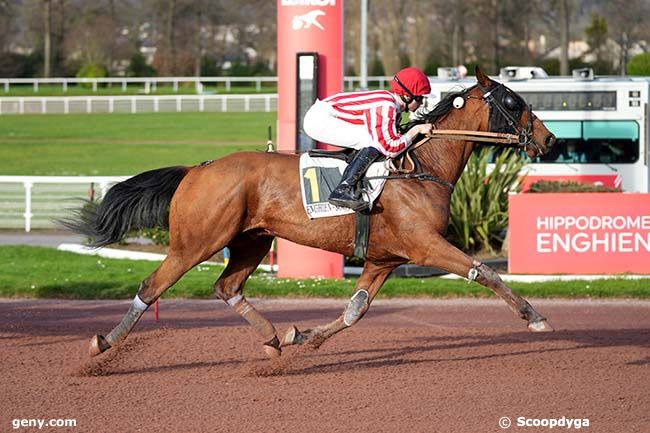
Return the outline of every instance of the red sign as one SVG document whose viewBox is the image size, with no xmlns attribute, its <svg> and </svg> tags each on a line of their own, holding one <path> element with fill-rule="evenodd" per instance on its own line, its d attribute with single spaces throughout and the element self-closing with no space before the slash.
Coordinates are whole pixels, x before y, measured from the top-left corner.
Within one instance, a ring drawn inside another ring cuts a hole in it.
<svg viewBox="0 0 650 433">
<path fill-rule="evenodd" d="M 621 188 L 622 182 L 621 176 L 618 174 L 602 174 L 600 175 L 527 175 L 522 183 L 522 192 L 527 192 L 534 183 L 541 180 L 552 181 L 569 181 L 592 184 L 612 188 Z"/>
<path fill-rule="evenodd" d="M 527 193 L 509 196 L 509 272 L 529 274 L 610 274 L 623 273 L 650 274 L 650 194 L 600 193 L 562 194 Z"/>
<path fill-rule="evenodd" d="M 343 0 L 277 0 L 277 30 L 278 98 L 278 149 L 283 150 L 295 150 L 296 112 L 296 53 L 301 52 L 317 52 L 319 64 L 318 73 L 319 84 L 318 95 L 320 99 L 343 90 Z"/>
<path fill-rule="evenodd" d="M 296 53 L 301 52 L 318 52 L 318 97 L 322 98 L 341 91 L 343 87 L 343 0 L 277 0 L 278 112 L 277 146 L 279 150 L 295 151 L 296 147 L 296 90 L 297 76 Z M 278 276 L 299 278 L 317 276 L 339 278 L 343 277 L 343 260 L 342 255 L 300 246 L 283 239 L 278 239 Z M 296 165 L 296 178 L 300 176 Z"/>
</svg>

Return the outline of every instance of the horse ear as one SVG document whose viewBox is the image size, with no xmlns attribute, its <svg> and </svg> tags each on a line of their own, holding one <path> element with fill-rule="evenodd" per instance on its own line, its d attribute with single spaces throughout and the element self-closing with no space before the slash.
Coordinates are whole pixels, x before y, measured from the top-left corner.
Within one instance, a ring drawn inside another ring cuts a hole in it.
<svg viewBox="0 0 650 433">
<path fill-rule="evenodd" d="M 488 88 L 490 84 L 491 81 L 488 76 L 484 74 L 481 70 L 478 65 L 475 68 L 475 73 L 477 80 L 484 88 Z"/>
</svg>

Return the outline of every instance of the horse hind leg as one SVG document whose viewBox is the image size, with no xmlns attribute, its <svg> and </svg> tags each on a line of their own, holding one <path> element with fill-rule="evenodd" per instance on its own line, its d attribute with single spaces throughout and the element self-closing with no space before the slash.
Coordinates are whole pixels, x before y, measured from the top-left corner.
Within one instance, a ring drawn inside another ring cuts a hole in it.
<svg viewBox="0 0 650 433">
<path fill-rule="evenodd" d="M 167 257 L 153 273 L 143 281 L 127 313 L 118 326 L 111 331 L 106 337 L 96 336 L 91 340 L 90 355 L 94 356 L 123 341 L 134 327 L 146 309 L 193 267 L 207 259 L 227 245 L 240 233 L 245 206 L 241 194 L 225 187 L 212 193 L 221 195 L 217 208 L 213 207 L 210 213 L 211 217 L 206 218 L 205 200 L 198 200 L 200 181 L 191 181 L 181 183 L 175 193 L 170 205 L 169 219 L 170 235 L 170 248 Z"/>
<path fill-rule="evenodd" d="M 212 253 L 204 253 L 191 255 L 188 251 L 180 252 L 171 249 L 168 255 L 156 270 L 145 279 L 140 285 L 138 291 L 127 312 L 119 324 L 105 337 L 101 335 L 95 335 L 90 342 L 89 352 L 90 356 L 96 356 L 114 346 L 118 345 L 127 337 L 144 313 L 163 293 L 180 279 L 183 274 L 199 263 L 210 257 Z"/>
<path fill-rule="evenodd" d="M 95 356 L 122 342 L 128 335 L 144 313 L 164 292 L 172 286 L 188 271 L 198 264 L 208 259 L 217 251 L 221 250 L 236 234 L 238 229 L 235 225 L 211 239 L 205 237 L 205 233 L 190 225 L 174 224 L 170 229 L 171 240 L 168 255 L 154 272 L 147 277 L 140 285 L 138 291 L 122 321 L 105 337 L 96 334 L 91 340 L 89 350 L 90 356 Z"/>
<path fill-rule="evenodd" d="M 390 274 L 399 264 L 394 264 L 376 265 L 370 262 L 366 262 L 364 269 L 355 286 L 354 293 L 345 308 L 342 314 L 335 320 L 325 325 L 301 332 L 294 326 L 288 330 L 283 339 L 283 346 L 290 345 L 307 343 L 313 347 L 318 348 L 328 339 L 336 334 L 358 322 L 365 314 L 369 308 L 371 303 Z"/>
<path fill-rule="evenodd" d="M 270 249 L 273 238 L 268 236 L 257 236 L 250 234 L 241 234 L 229 246 L 231 254 L 229 264 L 214 285 L 215 295 L 224 301 L 252 326 L 263 339 L 263 349 L 270 358 L 278 358 L 281 354 L 281 348 L 275 327 L 260 312 L 255 309 L 243 295 L 243 289 L 245 282 L 254 271 Z"/>
</svg>

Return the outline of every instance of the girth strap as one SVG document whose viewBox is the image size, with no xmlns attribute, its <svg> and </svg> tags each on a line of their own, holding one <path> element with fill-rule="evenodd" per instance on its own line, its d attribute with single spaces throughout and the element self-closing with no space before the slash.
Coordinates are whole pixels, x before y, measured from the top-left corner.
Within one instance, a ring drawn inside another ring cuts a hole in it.
<svg viewBox="0 0 650 433">
<path fill-rule="evenodd" d="M 371 180 L 376 179 L 401 179 L 406 180 L 411 179 L 425 181 L 430 181 L 438 184 L 447 188 L 452 192 L 454 188 L 454 185 L 447 181 L 436 176 L 432 175 L 428 173 L 407 173 L 403 174 L 399 174 L 383 176 L 378 176 L 366 177 L 365 179 Z"/>
<path fill-rule="evenodd" d="M 356 218 L 355 231 L 354 251 L 353 255 L 362 259 L 365 260 L 367 256 L 369 232 L 370 226 L 370 214 L 365 211 L 358 211 L 354 213 Z"/>
</svg>

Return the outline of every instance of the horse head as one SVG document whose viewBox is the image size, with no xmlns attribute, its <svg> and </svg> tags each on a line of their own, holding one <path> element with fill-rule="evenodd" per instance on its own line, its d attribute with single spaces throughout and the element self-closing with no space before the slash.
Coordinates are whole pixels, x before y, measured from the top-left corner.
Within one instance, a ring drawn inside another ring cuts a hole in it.
<svg viewBox="0 0 650 433">
<path fill-rule="evenodd" d="M 540 156 L 548 152 L 557 139 L 534 114 L 531 106 L 526 103 L 523 98 L 503 84 L 492 80 L 479 69 L 478 65 L 475 70 L 477 80 L 477 84 L 473 91 L 469 92 L 467 98 L 474 98 L 478 104 L 483 104 L 484 114 L 481 129 L 486 131 L 515 134 L 519 137 L 519 146 L 531 157 Z"/>
<path fill-rule="evenodd" d="M 507 140 L 507 146 L 516 145 L 532 158 L 547 153 L 556 141 L 555 137 L 534 114 L 531 107 L 524 101 L 522 97 L 501 83 L 492 80 L 477 67 L 476 71 L 477 85 L 463 90 L 449 93 L 429 112 L 409 123 L 407 129 L 418 123 L 432 123 L 438 130 L 458 131 L 462 136 L 462 131 L 470 131 L 500 133 L 508 137 L 497 137 L 493 140 L 480 140 L 504 143 L 500 140 Z M 445 140 L 431 140 L 430 145 L 418 147 L 416 155 L 427 171 L 453 184 L 459 179 L 476 143 L 468 134 L 464 145 L 459 145 L 458 138 Z"/>
</svg>

